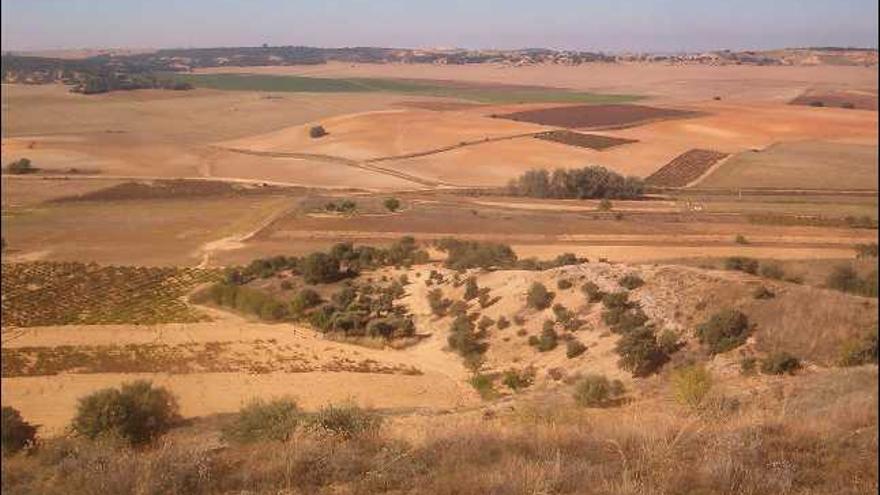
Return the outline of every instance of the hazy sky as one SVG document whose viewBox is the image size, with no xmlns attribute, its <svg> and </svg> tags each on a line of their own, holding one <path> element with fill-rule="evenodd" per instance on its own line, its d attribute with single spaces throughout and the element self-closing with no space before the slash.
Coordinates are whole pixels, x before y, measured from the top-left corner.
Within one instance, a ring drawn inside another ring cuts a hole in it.
<svg viewBox="0 0 880 495">
<path fill-rule="evenodd" d="M 501 48 L 541 47 L 592 50 L 668 51 L 718 49 L 748 49 L 822 45 L 876 47 L 878 32 L 878 0 L 485 0 L 142 0 L 2 0 L 2 50 L 117 47 L 142 48 L 277 45 Z"/>
</svg>

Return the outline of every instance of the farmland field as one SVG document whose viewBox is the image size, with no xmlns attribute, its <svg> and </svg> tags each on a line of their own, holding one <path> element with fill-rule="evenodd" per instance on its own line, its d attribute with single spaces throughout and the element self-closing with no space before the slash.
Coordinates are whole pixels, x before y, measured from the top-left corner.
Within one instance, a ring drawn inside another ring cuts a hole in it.
<svg viewBox="0 0 880 495">
<path fill-rule="evenodd" d="M 556 142 L 573 146 L 582 147 L 601 151 L 613 147 L 636 142 L 635 140 L 624 139 L 594 134 L 587 134 L 568 131 L 550 131 L 542 133 L 536 134 L 535 138 Z"/>
<path fill-rule="evenodd" d="M 698 183 L 697 187 L 712 188 L 775 188 L 808 189 L 876 190 L 878 175 L 877 146 L 833 143 L 814 141 L 775 144 L 763 150 L 742 152 L 732 157 Z"/>
<path fill-rule="evenodd" d="M 646 182 L 651 185 L 679 187 L 685 186 L 699 178 L 720 160 L 728 156 L 726 153 L 721 153 L 710 150 L 693 149 L 680 155 L 653 174 L 646 178 Z"/>
<path fill-rule="evenodd" d="M 189 268 L 156 268 L 101 266 L 76 263 L 35 262 L 31 263 L 4 263 L 2 272 L 3 310 L 4 325 L 20 327 L 55 325 L 129 323 L 145 324 L 204 321 L 207 317 L 188 307 L 181 299 L 197 285 L 218 279 L 218 271 Z"/>
<path fill-rule="evenodd" d="M 635 105 L 602 104 L 597 105 L 566 106 L 502 114 L 497 117 L 518 121 L 569 128 L 584 128 L 595 129 L 628 127 L 652 121 L 696 117 L 698 113 L 672 109 Z"/>
<path fill-rule="evenodd" d="M 640 98 L 630 95 L 600 94 L 571 91 L 563 89 L 531 86 L 520 86 L 505 84 L 482 84 L 451 81 L 411 80 L 383 78 L 325 78 L 298 76 L 246 74 L 212 74 L 208 75 L 174 75 L 175 78 L 200 87 L 220 90 L 317 93 L 345 93 L 378 92 L 425 96 L 458 98 L 471 101 L 489 103 L 532 103 L 536 102 L 585 103 L 598 104 L 634 101 Z"/>
</svg>

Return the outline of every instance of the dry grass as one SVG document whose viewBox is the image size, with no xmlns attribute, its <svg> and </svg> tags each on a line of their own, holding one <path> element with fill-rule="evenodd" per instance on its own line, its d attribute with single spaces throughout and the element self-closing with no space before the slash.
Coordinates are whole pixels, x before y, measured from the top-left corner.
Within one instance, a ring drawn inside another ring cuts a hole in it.
<svg viewBox="0 0 880 495">
<path fill-rule="evenodd" d="M 578 411 L 553 400 L 522 409 L 520 414 L 487 420 L 449 421 L 416 442 L 396 438 L 388 430 L 347 439 L 311 433 L 296 434 L 290 442 L 231 447 L 206 441 L 170 440 L 155 448 L 137 452 L 110 442 L 91 443 L 63 438 L 44 443 L 35 453 L 4 459 L 3 490 L 9 493 L 83 494 L 88 493 L 335 493 L 525 494 L 546 493 L 650 494 L 672 493 L 729 494 L 867 494 L 877 490 L 877 372 L 875 366 L 833 371 L 802 379 L 794 378 L 782 387 L 735 407 L 731 397 L 711 415 L 691 416 L 661 401 L 649 401 L 624 410 Z"/>
</svg>

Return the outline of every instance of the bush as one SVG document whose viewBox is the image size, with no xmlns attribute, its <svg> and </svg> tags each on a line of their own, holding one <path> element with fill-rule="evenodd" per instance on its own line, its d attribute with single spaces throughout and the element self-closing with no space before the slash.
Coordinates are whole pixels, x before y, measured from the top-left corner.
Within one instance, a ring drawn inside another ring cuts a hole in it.
<svg viewBox="0 0 880 495">
<path fill-rule="evenodd" d="M 655 372 L 668 360 L 668 356 L 664 353 L 657 342 L 655 334 L 650 328 L 640 327 L 622 335 L 615 347 L 615 351 L 620 357 L 618 363 L 621 368 L 632 373 L 635 377 L 645 377 Z"/>
<path fill-rule="evenodd" d="M 476 277 L 468 277 L 465 283 L 465 290 L 462 298 L 466 301 L 472 300 L 478 297 L 479 293 L 479 288 L 476 281 Z"/>
<path fill-rule="evenodd" d="M 857 258 L 878 258 L 878 243 L 867 243 L 865 244 L 857 244 L 854 248 L 857 254 Z"/>
<path fill-rule="evenodd" d="M 785 276 L 784 271 L 780 265 L 775 263 L 762 263 L 760 266 L 760 275 L 763 277 L 778 280 L 782 280 Z"/>
<path fill-rule="evenodd" d="M 745 357 L 740 360 L 740 371 L 741 375 L 746 376 L 751 376 L 755 374 L 757 365 L 757 359 L 753 357 Z"/>
<path fill-rule="evenodd" d="M 570 289 L 573 285 L 572 281 L 569 279 L 561 279 L 557 281 L 557 288 L 560 290 L 565 290 Z"/>
<path fill-rule="evenodd" d="M 679 335 L 673 331 L 665 328 L 658 337 L 658 344 L 661 350 L 667 355 L 672 354 L 680 349 L 684 345 L 679 339 Z"/>
<path fill-rule="evenodd" d="M 524 196 L 544 198 L 577 199 L 603 198 L 620 199 L 632 199 L 640 197 L 643 193 L 644 185 L 641 179 L 634 177 L 624 177 L 601 166 L 590 166 L 579 169 L 556 169 L 551 174 L 548 170 L 535 169 L 526 172 L 519 177 L 511 181 L 509 188 L 511 194 Z"/>
<path fill-rule="evenodd" d="M 745 236 L 741 235 L 742 234 L 737 234 L 735 237 L 734 242 L 737 244 L 744 245 L 749 243 Z"/>
<path fill-rule="evenodd" d="M 444 265 L 455 270 L 463 270 L 471 268 L 479 268 L 488 269 L 498 267 L 502 268 L 513 266 L 518 259 L 510 246 L 504 244 L 488 242 L 464 241 L 448 238 L 437 242 L 438 249 L 447 253 L 447 258 Z"/>
<path fill-rule="evenodd" d="M 484 332 L 494 325 L 495 325 L 495 321 L 489 317 L 484 315 L 480 319 L 476 327 L 482 332 Z"/>
<path fill-rule="evenodd" d="M 381 417 L 354 404 L 344 404 L 342 405 L 329 405 L 322 408 L 308 419 L 308 423 L 310 428 L 336 435 L 347 439 L 366 434 L 376 434 L 383 423 Z"/>
<path fill-rule="evenodd" d="M 872 331 L 860 338 L 852 339 L 843 344 L 838 361 L 838 365 L 843 366 L 856 366 L 866 364 L 878 364 L 878 331 L 876 326 Z"/>
<path fill-rule="evenodd" d="M 302 414 L 293 400 L 281 398 L 266 402 L 258 399 L 253 401 L 241 409 L 233 422 L 223 428 L 222 435 L 225 440 L 240 443 L 247 443 L 266 440 L 279 441 L 285 441 L 289 439 L 302 419 Z"/>
<path fill-rule="evenodd" d="M 149 443 L 172 427 L 179 420 L 178 407 L 175 397 L 164 387 L 153 387 L 150 382 L 141 380 L 123 384 L 119 389 L 111 388 L 100 390 L 80 399 L 76 414 L 72 423 L 72 431 L 91 439 L 107 434 L 116 435 L 135 445 Z"/>
<path fill-rule="evenodd" d="M 634 274 L 628 274 L 621 278 L 618 282 L 621 286 L 629 290 L 633 290 L 637 288 L 643 286 L 644 282 L 638 275 Z"/>
<path fill-rule="evenodd" d="M 793 374 L 802 367 L 799 359 L 784 351 L 780 351 L 772 354 L 763 360 L 761 364 L 761 372 L 765 374 L 781 375 L 784 374 Z"/>
<path fill-rule="evenodd" d="M 539 338 L 536 345 L 538 352 L 547 352 L 556 348 L 558 344 L 558 335 L 553 326 L 552 321 L 548 327 L 546 324 Z"/>
<path fill-rule="evenodd" d="M 771 299 L 775 297 L 775 294 L 771 291 L 765 286 L 761 285 L 762 286 L 757 287 L 753 293 L 753 298 L 758 300 Z"/>
<path fill-rule="evenodd" d="M 305 281 L 309 284 L 332 283 L 340 280 L 343 276 L 340 270 L 340 263 L 338 259 L 325 253 L 318 252 L 310 254 L 304 258 L 299 265 L 299 269 Z"/>
<path fill-rule="evenodd" d="M 712 377 L 709 371 L 700 365 L 690 365 L 674 370 L 671 377 L 671 383 L 674 397 L 680 404 L 695 408 L 700 406 L 703 402 L 712 386 Z"/>
<path fill-rule="evenodd" d="M 19 411 L 9 406 L 2 406 L 2 424 L 0 424 L 0 447 L 4 456 L 14 454 L 26 448 L 34 445 L 36 437 L 36 427 L 32 425 L 23 419 Z"/>
<path fill-rule="evenodd" d="M 511 323 L 510 322 L 505 316 L 499 316 L 499 317 L 496 323 L 496 327 L 500 330 L 503 330 L 509 327 Z"/>
<path fill-rule="evenodd" d="M 21 158 L 21 159 L 11 162 L 7 164 L 6 169 L 8 173 L 13 174 L 26 174 L 33 173 L 37 171 L 37 169 L 33 167 L 30 160 L 26 158 Z"/>
<path fill-rule="evenodd" d="M 491 376 L 484 374 L 476 374 L 470 379 L 470 383 L 483 400 L 490 400 L 496 397 L 497 393 L 494 387 L 493 380 Z"/>
<path fill-rule="evenodd" d="M 556 295 L 548 291 L 544 285 L 538 282 L 534 282 L 530 287 L 527 296 L 527 306 L 534 309 L 541 310 L 548 308 Z"/>
<path fill-rule="evenodd" d="M 697 326 L 697 336 L 700 342 L 708 347 L 712 354 L 723 353 L 742 345 L 748 338 L 751 329 L 746 315 L 737 310 L 727 309 L 714 314 L 705 322 Z"/>
<path fill-rule="evenodd" d="M 759 266 L 759 262 L 753 259 L 744 257 L 730 257 L 725 260 L 725 268 L 728 270 L 742 271 L 751 274 L 756 274 Z"/>
<path fill-rule="evenodd" d="M 585 352 L 586 352 L 587 348 L 585 345 L 578 340 L 574 339 L 566 341 L 566 357 L 570 359 L 579 356 Z"/>
<path fill-rule="evenodd" d="M 441 289 L 435 288 L 428 293 L 428 299 L 429 305 L 433 314 L 438 317 L 445 316 L 447 311 L 453 303 L 450 299 L 443 297 L 443 293 Z"/>
<path fill-rule="evenodd" d="M 878 286 L 877 271 L 875 270 L 864 279 L 860 278 L 854 269 L 848 265 L 839 265 L 833 269 L 832 273 L 828 277 L 826 284 L 828 288 L 859 295 L 873 297 L 877 297 L 878 291 Z"/>
<path fill-rule="evenodd" d="M 609 199 L 605 198 L 599 202 L 597 209 L 604 212 L 611 211 L 613 206 L 611 201 Z"/>
<path fill-rule="evenodd" d="M 575 385 L 574 398 L 577 404 L 583 407 L 606 407 L 622 396 L 624 392 L 623 384 L 618 380 L 610 381 L 603 375 L 593 374 L 589 374 L 580 379 Z"/>
<path fill-rule="evenodd" d="M 504 372 L 502 380 L 502 383 L 513 391 L 518 391 L 531 386 L 534 380 L 535 372 L 533 368 L 528 368 L 521 370 L 517 370 L 511 369 Z"/>
<path fill-rule="evenodd" d="M 593 303 L 601 301 L 605 295 L 594 282 L 586 282 L 581 288 L 581 290 L 587 298 L 588 302 Z"/>
<path fill-rule="evenodd" d="M 319 138 L 324 136 L 328 134 L 326 130 L 320 125 L 316 125 L 309 128 L 309 134 L 311 138 Z"/>
<path fill-rule="evenodd" d="M 391 212 L 396 212 L 401 206 L 401 202 L 396 198 L 392 197 L 384 200 L 383 204 L 385 208 Z"/>
</svg>

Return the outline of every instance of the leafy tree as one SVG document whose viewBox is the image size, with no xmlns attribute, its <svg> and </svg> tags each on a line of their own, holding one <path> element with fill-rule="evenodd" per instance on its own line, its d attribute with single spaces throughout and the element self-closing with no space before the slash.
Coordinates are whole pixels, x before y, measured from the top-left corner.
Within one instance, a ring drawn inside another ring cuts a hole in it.
<svg viewBox="0 0 880 495">
<path fill-rule="evenodd" d="M 4 456 L 16 453 L 27 447 L 34 445 L 35 441 L 37 428 L 23 419 L 19 411 L 12 407 L 8 406 L 2 406 L 2 424 L 0 424 L 0 432 L 2 432 L 2 436 L 0 436 L 0 447 Z"/>
<path fill-rule="evenodd" d="M 305 281 L 310 284 L 329 283 L 335 282 L 341 279 L 343 275 L 340 269 L 340 263 L 338 259 L 327 254 L 318 252 L 310 254 L 304 258 L 299 265 L 299 269 Z"/>
<path fill-rule="evenodd" d="M 6 169 L 8 173 L 13 174 L 27 174 L 32 173 L 37 171 L 37 169 L 33 167 L 31 161 L 27 158 L 21 158 L 21 159 L 11 162 L 7 165 Z"/>
<path fill-rule="evenodd" d="M 652 374 L 668 361 L 668 357 L 660 347 L 653 331 L 647 327 L 640 327 L 622 335 L 615 347 L 615 351 L 620 357 L 618 363 L 621 368 L 632 373 L 635 377 L 643 377 Z"/>
<path fill-rule="evenodd" d="M 530 287 L 527 296 L 527 306 L 539 310 L 543 310 L 549 307 L 555 296 L 552 292 L 549 292 L 545 286 L 538 282 L 534 282 Z"/>
<path fill-rule="evenodd" d="M 111 388 L 100 390 L 80 399 L 76 415 L 72 423 L 72 428 L 76 433 L 93 439 L 104 434 L 116 434 L 136 445 L 150 442 L 168 430 L 179 418 L 177 401 L 169 391 L 162 387 L 154 387 L 150 382 L 141 380 L 123 384 L 119 389 Z"/>
</svg>

